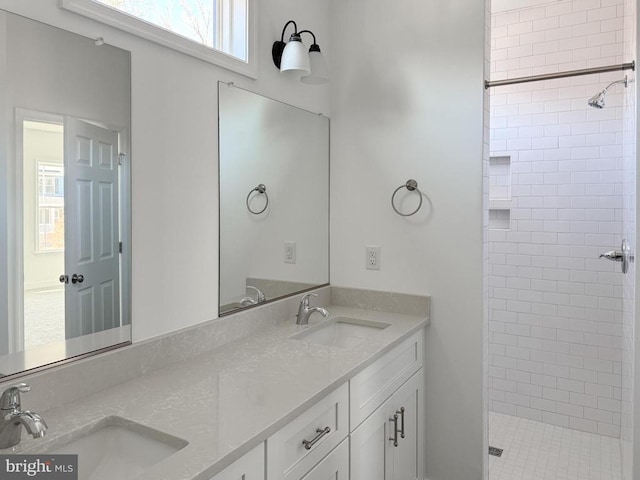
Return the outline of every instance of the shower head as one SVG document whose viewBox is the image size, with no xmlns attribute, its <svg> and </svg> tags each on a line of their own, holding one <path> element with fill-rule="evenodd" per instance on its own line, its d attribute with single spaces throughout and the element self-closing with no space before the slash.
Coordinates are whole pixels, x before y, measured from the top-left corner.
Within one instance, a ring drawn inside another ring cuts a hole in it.
<svg viewBox="0 0 640 480">
<path fill-rule="evenodd" d="M 591 107 L 600 109 L 604 108 L 605 104 L 605 98 L 606 90 L 604 90 L 591 97 L 588 101 L 588 105 Z"/>
<path fill-rule="evenodd" d="M 605 96 L 608 90 L 615 85 L 623 83 L 626 88 L 628 84 L 628 80 L 626 74 L 624 79 L 613 82 L 610 84 L 603 90 L 592 97 L 588 101 L 588 105 L 591 107 L 600 109 L 604 108 L 605 104 Z"/>
</svg>

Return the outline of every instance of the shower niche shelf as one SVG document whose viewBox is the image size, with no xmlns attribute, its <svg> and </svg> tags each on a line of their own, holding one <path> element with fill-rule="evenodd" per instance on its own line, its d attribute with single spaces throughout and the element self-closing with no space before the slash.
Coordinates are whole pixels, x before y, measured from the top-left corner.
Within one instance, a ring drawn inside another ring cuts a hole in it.
<svg viewBox="0 0 640 480">
<path fill-rule="evenodd" d="M 510 230 L 510 209 L 489 209 L 489 230 Z"/>
<path fill-rule="evenodd" d="M 511 187 L 512 182 L 511 171 L 511 156 L 491 156 L 489 163 L 489 230 L 510 230 L 512 198 Z"/>
<path fill-rule="evenodd" d="M 511 156 L 491 156 L 489 163 L 489 201 L 511 201 Z"/>
</svg>

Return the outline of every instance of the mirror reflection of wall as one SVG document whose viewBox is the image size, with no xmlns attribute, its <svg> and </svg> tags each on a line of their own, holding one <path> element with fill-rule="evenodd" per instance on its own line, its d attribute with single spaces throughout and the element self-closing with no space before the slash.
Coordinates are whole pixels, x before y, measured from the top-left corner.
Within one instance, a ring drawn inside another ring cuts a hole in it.
<svg viewBox="0 0 640 480">
<path fill-rule="evenodd" d="M 65 341 L 64 286 L 59 281 L 59 275 L 65 270 L 64 253 L 64 141 L 63 125 L 44 121 L 24 120 L 23 125 L 23 166 L 23 245 L 24 267 L 23 297 L 24 311 L 24 350 L 53 342 Z"/>
<path fill-rule="evenodd" d="M 120 49 L 0 10 L 0 107 L 6 120 L 0 123 L 0 177 L 5 195 L 0 196 L 0 265 L 5 266 L 0 281 L 0 317 L 0 376 L 13 374 L 130 341 L 129 273 L 130 269 L 130 169 L 126 158 L 130 141 L 130 53 Z"/>
<path fill-rule="evenodd" d="M 222 83 L 219 88 L 220 208 L 220 315 L 261 302 L 259 290 L 266 300 L 272 300 L 329 282 L 329 120 L 325 117 Z M 264 193 L 259 187 L 264 184 Z"/>
</svg>

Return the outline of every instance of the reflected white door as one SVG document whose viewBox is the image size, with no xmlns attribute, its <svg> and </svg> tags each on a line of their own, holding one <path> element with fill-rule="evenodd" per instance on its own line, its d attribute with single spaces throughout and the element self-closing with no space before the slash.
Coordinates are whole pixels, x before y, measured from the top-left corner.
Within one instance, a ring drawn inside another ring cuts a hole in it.
<svg viewBox="0 0 640 480">
<path fill-rule="evenodd" d="M 120 326 L 119 244 L 118 165 L 118 137 L 117 133 L 68 116 L 65 121 L 65 215 L 66 219 L 65 238 L 65 273 L 68 277 L 65 296 L 66 338 L 71 338 Z"/>
</svg>

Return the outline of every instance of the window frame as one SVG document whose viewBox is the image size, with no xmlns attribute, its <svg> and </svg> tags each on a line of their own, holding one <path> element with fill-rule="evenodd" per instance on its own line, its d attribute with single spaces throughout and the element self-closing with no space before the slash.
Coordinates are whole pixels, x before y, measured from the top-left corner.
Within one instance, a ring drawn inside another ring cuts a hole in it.
<svg viewBox="0 0 640 480">
<path fill-rule="evenodd" d="M 216 49 L 199 43 L 159 26 L 92 0 L 60 0 L 60 8 L 76 13 L 161 45 L 253 79 L 258 79 L 258 41 L 257 0 L 247 0 L 247 60 L 245 61 Z"/>
</svg>

